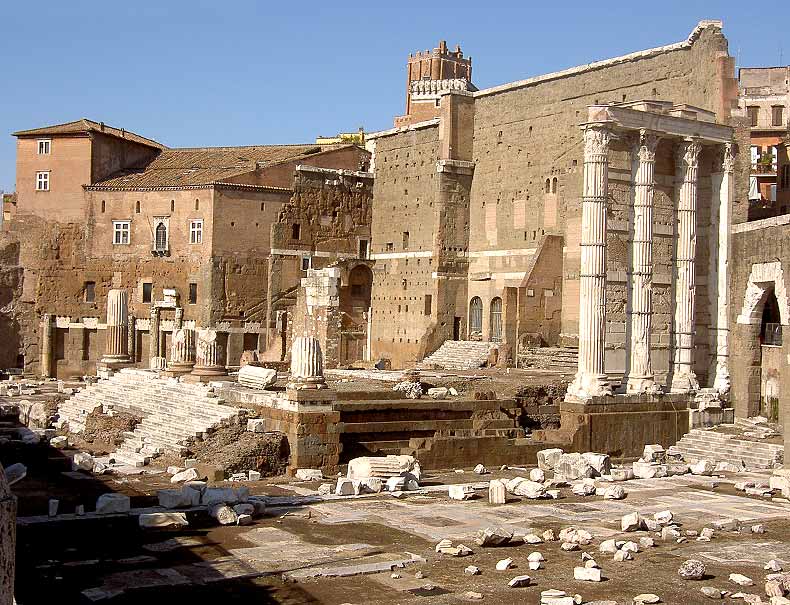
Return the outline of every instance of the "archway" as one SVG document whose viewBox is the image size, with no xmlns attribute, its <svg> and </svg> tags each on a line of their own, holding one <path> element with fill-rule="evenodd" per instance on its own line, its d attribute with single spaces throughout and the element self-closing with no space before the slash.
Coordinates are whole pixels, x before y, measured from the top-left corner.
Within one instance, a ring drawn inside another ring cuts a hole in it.
<svg viewBox="0 0 790 605">
<path fill-rule="evenodd" d="M 359 264 L 349 272 L 346 284 L 340 288 L 339 298 L 341 317 L 340 342 L 339 361 L 343 364 L 348 364 L 366 359 L 368 343 L 369 319 L 373 274 L 370 268 L 365 264 Z"/>
<path fill-rule="evenodd" d="M 502 300 L 500 297 L 496 297 L 491 301 L 490 308 L 490 336 L 489 340 L 492 342 L 502 342 Z"/>
<path fill-rule="evenodd" d="M 482 340 L 483 318 L 483 304 L 480 297 L 475 296 L 471 299 L 469 307 L 469 334 L 468 336 L 470 340 Z"/>
</svg>

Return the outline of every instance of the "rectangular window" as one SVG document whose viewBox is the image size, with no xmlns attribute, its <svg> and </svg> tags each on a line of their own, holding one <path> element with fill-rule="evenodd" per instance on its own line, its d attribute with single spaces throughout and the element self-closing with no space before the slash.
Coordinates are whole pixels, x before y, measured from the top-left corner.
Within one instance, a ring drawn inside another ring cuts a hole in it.
<svg viewBox="0 0 790 605">
<path fill-rule="evenodd" d="M 386 244 L 386 251 L 393 251 L 394 249 L 394 244 L 393 242 L 389 242 L 387 243 Z"/>
<path fill-rule="evenodd" d="M 38 155 L 46 155 L 50 154 L 51 146 L 51 140 L 47 139 L 38 140 Z"/>
<path fill-rule="evenodd" d="M 198 244 L 202 243 L 203 223 L 202 219 L 190 220 L 190 244 Z"/>
<path fill-rule="evenodd" d="M 36 173 L 36 191 L 50 191 L 50 171 L 40 171 Z"/>
<path fill-rule="evenodd" d="M 307 270 L 312 268 L 312 257 L 308 256 L 304 256 L 301 260 L 301 270 L 303 271 L 307 271 Z"/>
<path fill-rule="evenodd" d="M 189 283 L 189 293 L 188 300 L 189 304 L 197 304 L 197 283 Z"/>
<path fill-rule="evenodd" d="M 113 221 L 113 244 L 118 245 L 128 245 L 130 242 L 130 221 Z"/>
<path fill-rule="evenodd" d="M 772 106 L 772 126 L 783 126 L 784 118 L 783 114 L 784 110 L 784 106 Z"/>
<path fill-rule="evenodd" d="M 406 250 L 409 248 L 409 233 L 410 232 L 406 231 L 402 233 L 402 239 L 403 249 Z"/>
<path fill-rule="evenodd" d="M 300 230 L 300 224 L 292 224 L 292 239 L 297 240 L 299 240 L 301 235 Z"/>
<path fill-rule="evenodd" d="M 359 240 L 359 258 L 364 259 L 368 259 L 368 240 Z"/>
<path fill-rule="evenodd" d="M 86 281 L 84 284 L 84 291 L 83 289 L 84 297 L 84 302 L 89 302 L 87 303 L 95 302 L 95 282 L 91 281 Z"/>
<path fill-rule="evenodd" d="M 769 200 L 772 202 L 776 202 L 777 190 L 777 185 L 775 184 L 770 184 L 769 187 Z"/>
<path fill-rule="evenodd" d="M 144 282 L 142 285 L 142 303 L 152 303 L 152 296 L 153 284 L 150 282 Z"/>
<path fill-rule="evenodd" d="M 748 106 L 747 109 L 747 113 L 751 126 L 754 127 L 758 125 L 759 107 L 755 106 Z"/>
<path fill-rule="evenodd" d="M 782 169 L 781 183 L 782 189 L 786 189 L 790 188 L 790 165 L 784 165 Z"/>
<path fill-rule="evenodd" d="M 432 295 L 428 294 L 426 294 L 424 298 L 424 315 L 426 316 L 430 316 L 432 311 Z"/>
</svg>

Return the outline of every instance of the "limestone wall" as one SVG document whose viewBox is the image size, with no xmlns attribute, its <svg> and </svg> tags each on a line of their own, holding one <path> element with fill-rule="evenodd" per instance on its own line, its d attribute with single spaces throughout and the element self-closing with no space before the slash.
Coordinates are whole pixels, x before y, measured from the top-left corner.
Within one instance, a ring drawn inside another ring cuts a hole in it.
<svg viewBox="0 0 790 605">
<path fill-rule="evenodd" d="M 16 544 L 16 499 L 8 486 L 2 465 L 0 465 L 0 605 L 11 605 L 14 601 L 15 550 Z"/>
</svg>

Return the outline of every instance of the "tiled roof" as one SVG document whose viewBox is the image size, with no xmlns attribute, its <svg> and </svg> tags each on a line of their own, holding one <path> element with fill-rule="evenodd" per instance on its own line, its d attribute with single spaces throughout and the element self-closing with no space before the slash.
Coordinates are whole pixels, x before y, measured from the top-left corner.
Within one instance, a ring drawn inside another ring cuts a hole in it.
<svg viewBox="0 0 790 605">
<path fill-rule="evenodd" d="M 23 137 L 68 134 L 75 134 L 85 132 L 99 132 L 111 136 L 124 139 L 159 149 L 166 149 L 166 146 L 156 141 L 141 136 L 130 131 L 109 126 L 102 123 L 83 118 L 72 122 L 33 129 L 14 132 L 13 136 Z"/>
<path fill-rule="evenodd" d="M 222 181 L 254 170 L 258 168 L 296 159 L 342 146 L 321 146 L 311 144 L 307 145 L 282 145 L 165 149 L 150 163 L 144 168 L 137 171 L 128 171 L 116 174 L 109 178 L 94 184 L 90 188 L 136 189 L 147 188 L 199 186 Z"/>
</svg>

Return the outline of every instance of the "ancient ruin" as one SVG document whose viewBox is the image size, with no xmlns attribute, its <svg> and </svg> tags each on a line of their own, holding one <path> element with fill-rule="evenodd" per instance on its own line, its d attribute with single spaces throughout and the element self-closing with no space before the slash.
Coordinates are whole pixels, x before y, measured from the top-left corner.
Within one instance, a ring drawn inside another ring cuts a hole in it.
<svg viewBox="0 0 790 605">
<path fill-rule="evenodd" d="M 778 69 L 737 73 L 720 21 L 702 21 L 680 42 L 488 88 L 472 84 L 472 58 L 446 44 L 408 56 L 405 111 L 389 130 L 320 139 L 316 144 L 173 148 L 124 129 L 86 119 L 16 132 L 18 191 L 0 236 L 0 602 L 118 602 L 237 596 L 253 601 L 337 603 L 499 600 L 546 604 L 701 603 L 720 598 L 790 604 L 790 549 L 784 520 L 790 505 L 790 469 L 785 465 L 783 424 L 790 394 L 788 271 L 788 101 Z M 765 146 L 768 110 L 776 166 L 753 153 Z"/>
</svg>

